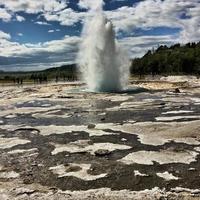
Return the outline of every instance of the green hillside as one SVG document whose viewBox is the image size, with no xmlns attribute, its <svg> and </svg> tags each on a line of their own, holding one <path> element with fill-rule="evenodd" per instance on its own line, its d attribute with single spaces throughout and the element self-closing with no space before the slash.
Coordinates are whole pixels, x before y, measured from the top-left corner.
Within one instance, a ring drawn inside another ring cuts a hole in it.
<svg viewBox="0 0 200 200">
<path fill-rule="evenodd" d="M 196 75 L 200 75 L 200 42 L 196 43 L 189 43 L 183 46 L 179 45 L 181 44 L 176 44 L 170 47 L 165 46 L 161 46 L 156 50 L 149 51 L 141 58 L 137 58 L 132 61 L 131 67 L 130 72 L 131 70 L 131 74 L 140 75 L 150 74 L 155 75 L 161 74 L 168 75 L 172 74 L 181 75 L 185 74 Z"/>
</svg>

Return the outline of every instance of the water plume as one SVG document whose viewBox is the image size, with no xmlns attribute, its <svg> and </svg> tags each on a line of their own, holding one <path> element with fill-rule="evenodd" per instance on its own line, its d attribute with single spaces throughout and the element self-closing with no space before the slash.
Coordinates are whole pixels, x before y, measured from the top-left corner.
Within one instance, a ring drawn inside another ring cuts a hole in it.
<svg viewBox="0 0 200 200">
<path fill-rule="evenodd" d="M 102 7 L 103 3 L 100 3 L 103 1 L 97 0 L 98 3 L 95 7 L 94 4 L 95 0 L 91 5 L 87 2 L 91 2 L 90 0 L 86 0 L 87 4 L 91 8 L 89 12 L 93 19 L 87 19 L 84 25 L 83 31 L 82 35 L 83 41 L 81 45 L 78 57 L 78 61 L 82 75 L 83 80 L 86 82 L 89 91 L 98 92 L 115 92 L 123 90 L 127 83 L 128 77 L 128 59 L 125 53 L 117 42 L 116 42 L 114 29 L 111 21 L 107 19 L 103 12 Z"/>
</svg>

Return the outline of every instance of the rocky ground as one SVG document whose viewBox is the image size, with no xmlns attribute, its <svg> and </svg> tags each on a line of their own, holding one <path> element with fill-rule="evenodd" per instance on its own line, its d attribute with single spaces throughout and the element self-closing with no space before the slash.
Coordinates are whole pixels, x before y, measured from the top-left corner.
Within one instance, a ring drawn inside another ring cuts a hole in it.
<svg viewBox="0 0 200 200">
<path fill-rule="evenodd" d="M 14 86 L 0 87 L 0 200 L 10 199 L 22 200 L 31 199 L 37 200 L 41 199 L 68 199 L 72 200 L 85 199 L 113 200 L 132 199 L 200 199 L 200 80 L 193 77 L 166 77 L 156 81 L 149 80 L 132 81 L 128 90 L 120 93 L 95 93 L 83 92 L 79 83 L 52 84 L 20 87 Z"/>
</svg>

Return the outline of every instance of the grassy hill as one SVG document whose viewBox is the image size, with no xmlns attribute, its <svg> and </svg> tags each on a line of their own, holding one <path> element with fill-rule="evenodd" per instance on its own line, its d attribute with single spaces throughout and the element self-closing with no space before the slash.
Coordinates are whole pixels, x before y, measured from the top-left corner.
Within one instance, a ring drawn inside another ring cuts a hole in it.
<svg viewBox="0 0 200 200">
<path fill-rule="evenodd" d="M 155 50 L 148 51 L 142 58 L 137 58 L 132 61 L 131 70 L 130 68 L 131 74 L 142 75 L 149 74 L 156 75 L 160 74 L 167 75 L 200 75 L 200 42 L 197 43 L 189 43 L 183 46 L 179 45 L 181 44 L 176 44 L 170 47 L 165 46 L 161 46 Z"/>
<path fill-rule="evenodd" d="M 44 70 L 40 71 L 22 72 L 6 72 L 0 71 L 0 81 L 3 82 L 15 82 L 20 83 L 25 81 L 28 82 L 37 82 L 41 83 L 42 82 L 46 82 L 50 80 L 54 79 L 57 81 L 64 80 L 62 81 L 71 80 L 76 80 L 77 78 L 78 72 L 76 64 L 72 64 L 70 65 L 64 65 L 60 67 L 51 68 Z"/>
</svg>

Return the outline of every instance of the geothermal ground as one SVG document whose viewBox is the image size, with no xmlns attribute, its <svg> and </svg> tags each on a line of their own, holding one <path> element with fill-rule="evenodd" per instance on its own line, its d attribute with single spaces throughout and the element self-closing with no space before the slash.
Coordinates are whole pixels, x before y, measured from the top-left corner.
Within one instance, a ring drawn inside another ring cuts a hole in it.
<svg viewBox="0 0 200 200">
<path fill-rule="evenodd" d="M 87 199 L 109 200 L 134 199 L 200 199 L 200 80 L 190 77 L 169 77 L 156 81 L 133 81 L 130 87 L 139 86 L 146 89 L 130 90 L 125 93 L 93 93 L 79 92 L 80 84 L 76 83 L 16 87 L 18 86 L 5 86 L 0 88 L 0 200 L 51 199 L 68 199 L 72 200 Z"/>
</svg>

